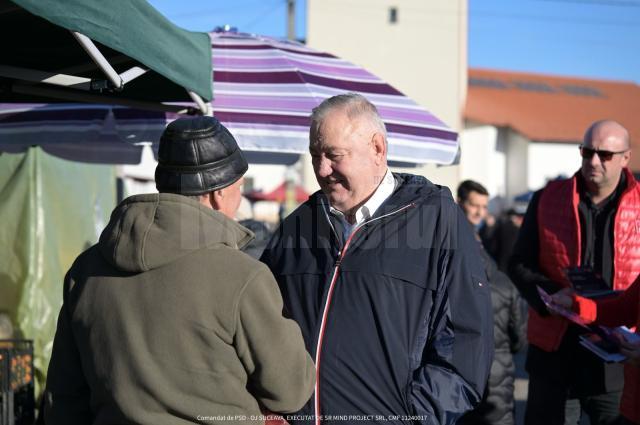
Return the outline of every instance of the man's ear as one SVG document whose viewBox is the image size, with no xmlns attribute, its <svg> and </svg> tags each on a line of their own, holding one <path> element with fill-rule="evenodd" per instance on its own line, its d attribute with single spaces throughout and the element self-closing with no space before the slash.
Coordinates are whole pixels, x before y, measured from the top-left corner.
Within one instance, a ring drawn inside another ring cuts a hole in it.
<svg viewBox="0 0 640 425">
<path fill-rule="evenodd" d="M 224 189 L 220 189 L 209 193 L 210 201 L 212 207 L 216 210 L 220 210 L 222 207 L 224 200 L 225 192 L 224 194 Z"/>
<path fill-rule="evenodd" d="M 631 155 L 631 151 L 630 149 L 623 153 L 622 156 L 622 162 L 621 162 L 623 167 L 627 167 L 630 160 Z"/>
<path fill-rule="evenodd" d="M 387 147 L 382 133 L 377 132 L 373 134 L 372 142 L 372 146 L 375 151 L 377 161 L 380 161 L 379 165 L 386 157 L 387 151 Z"/>
</svg>

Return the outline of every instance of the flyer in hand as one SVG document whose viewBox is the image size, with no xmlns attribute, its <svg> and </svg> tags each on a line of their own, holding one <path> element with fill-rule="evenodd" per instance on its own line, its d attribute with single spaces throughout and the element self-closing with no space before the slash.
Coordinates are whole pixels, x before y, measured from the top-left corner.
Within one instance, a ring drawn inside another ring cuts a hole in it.
<svg viewBox="0 0 640 425">
<path fill-rule="evenodd" d="M 600 335 L 593 333 L 579 335 L 580 344 L 608 363 L 615 362 L 623 362 L 627 357 L 620 353 L 618 345 L 606 339 L 603 339 Z"/>
<path fill-rule="evenodd" d="M 615 328 L 611 328 L 590 324 L 579 316 L 578 314 L 564 307 L 554 303 L 552 298 L 548 293 L 538 286 L 537 289 L 542 300 L 549 311 L 564 317 L 570 321 L 591 332 L 579 336 L 580 344 L 591 351 L 606 362 L 621 362 L 627 359 L 619 350 L 620 347 L 619 338 L 623 338 L 629 341 L 635 341 L 640 340 L 639 336 L 623 326 Z"/>
<path fill-rule="evenodd" d="M 571 310 L 559 305 L 555 304 L 552 299 L 550 295 L 539 286 L 536 287 L 540 296 L 546 307 L 549 311 L 562 316 L 566 318 L 572 322 L 581 326 L 587 329 L 591 329 L 590 325 L 576 313 Z"/>
</svg>

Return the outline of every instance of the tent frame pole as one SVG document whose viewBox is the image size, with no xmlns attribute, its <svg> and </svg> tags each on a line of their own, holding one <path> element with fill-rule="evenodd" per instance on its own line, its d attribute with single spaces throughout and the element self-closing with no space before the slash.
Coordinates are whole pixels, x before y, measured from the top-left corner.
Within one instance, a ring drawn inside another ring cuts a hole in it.
<svg viewBox="0 0 640 425">
<path fill-rule="evenodd" d="M 97 104 L 115 104 L 129 107 L 139 109 L 163 112 L 172 112 L 178 114 L 187 114 L 194 115 L 195 108 L 182 105 L 169 105 L 161 103 L 138 101 L 110 96 L 102 94 L 100 95 L 83 92 L 79 92 L 75 90 L 66 90 L 62 88 L 44 87 L 25 84 L 13 84 L 11 88 L 13 92 L 20 94 L 31 95 L 40 95 L 67 101 Z"/>
<path fill-rule="evenodd" d="M 208 103 L 204 102 L 204 101 L 197 93 L 187 90 L 187 92 L 191 98 L 197 105 L 203 115 L 213 115 L 213 112 Z"/>
<path fill-rule="evenodd" d="M 0 76 L 15 79 L 32 82 L 49 84 L 66 87 L 72 87 L 76 89 L 86 90 L 90 90 L 91 84 L 91 79 L 83 77 L 74 76 L 66 74 L 48 72 L 18 67 L 4 65 L 0 65 Z"/>
<path fill-rule="evenodd" d="M 92 40 L 83 34 L 75 31 L 70 31 L 74 37 L 96 64 L 105 74 L 107 78 L 115 89 L 119 91 L 124 88 L 124 83 L 120 75 L 115 70 L 100 51 L 95 45 Z"/>
</svg>

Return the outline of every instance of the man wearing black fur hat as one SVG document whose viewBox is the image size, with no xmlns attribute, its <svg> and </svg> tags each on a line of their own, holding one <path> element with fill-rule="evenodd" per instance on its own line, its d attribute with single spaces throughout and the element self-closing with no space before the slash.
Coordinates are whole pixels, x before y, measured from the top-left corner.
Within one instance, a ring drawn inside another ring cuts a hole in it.
<svg viewBox="0 0 640 425">
<path fill-rule="evenodd" d="M 315 372 L 297 324 L 282 317 L 282 301 L 276 283 L 266 266 L 238 251 L 253 238 L 251 233 L 231 219 L 239 206 L 242 177 L 248 166 L 231 133 L 214 118 L 200 117 L 173 121 L 162 134 L 155 180 L 159 194 L 134 195 L 117 206 L 98 243 L 80 255 L 67 274 L 64 283 L 64 303 L 60 313 L 45 393 L 45 424 L 106 424 L 263 423 L 260 411 L 285 412 L 296 411 L 311 397 Z"/>
</svg>

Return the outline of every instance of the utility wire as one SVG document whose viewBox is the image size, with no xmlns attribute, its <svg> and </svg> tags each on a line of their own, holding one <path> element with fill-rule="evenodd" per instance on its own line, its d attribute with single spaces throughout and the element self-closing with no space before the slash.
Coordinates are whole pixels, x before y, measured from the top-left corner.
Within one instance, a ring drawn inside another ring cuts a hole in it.
<svg viewBox="0 0 640 425">
<path fill-rule="evenodd" d="M 262 20 L 280 9 L 286 5 L 286 1 L 278 0 L 281 3 L 274 6 L 270 5 L 259 13 L 255 18 L 248 23 L 244 24 L 247 31 Z"/>
<path fill-rule="evenodd" d="M 474 10 L 472 7 L 468 12 L 468 17 L 490 18 L 511 19 L 537 21 L 566 23 L 584 25 L 624 26 L 635 27 L 640 26 L 640 21 L 635 21 L 627 19 L 624 21 L 589 19 L 582 19 L 574 17 L 565 17 L 554 15 L 532 15 L 520 13 L 509 13 L 497 12 L 486 10 Z M 466 14 L 464 12 L 454 11 L 421 9 L 406 7 L 398 7 L 399 21 L 413 23 L 429 18 L 436 20 L 443 16 L 461 16 Z M 352 13 L 361 16 L 386 18 L 386 10 L 363 9 L 361 5 L 346 3 L 340 5 L 340 9 L 352 9 L 344 12 L 347 14 Z M 579 0 L 535 0 L 533 1 L 562 2 L 579 2 Z"/>
<path fill-rule="evenodd" d="M 524 20 L 565 23 L 584 25 L 624 26 L 634 27 L 637 28 L 640 24 L 640 22 L 633 22 L 628 20 L 622 21 L 616 21 L 612 20 L 608 21 L 593 19 L 586 19 L 566 18 L 558 16 L 542 15 L 536 15 L 516 14 L 485 11 L 472 11 L 468 14 L 473 17 L 484 18 L 490 18 L 509 19 Z M 536 0 L 539 1 L 553 1 L 551 0 Z M 563 1 L 571 1 L 569 0 L 560 0 Z"/>
<path fill-rule="evenodd" d="M 640 7 L 640 2 L 633 0 L 534 0 L 540 2 L 565 3 L 570 3 L 586 5 L 603 6 L 626 7 Z"/>
</svg>

